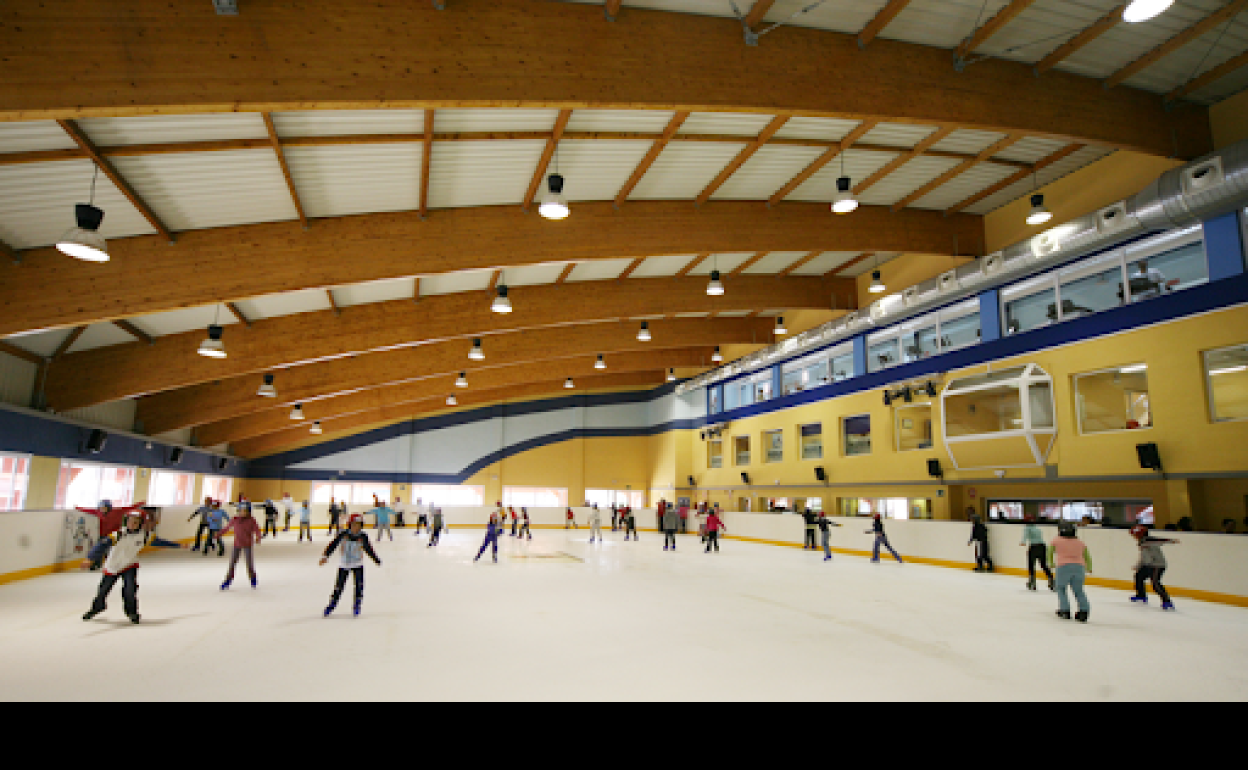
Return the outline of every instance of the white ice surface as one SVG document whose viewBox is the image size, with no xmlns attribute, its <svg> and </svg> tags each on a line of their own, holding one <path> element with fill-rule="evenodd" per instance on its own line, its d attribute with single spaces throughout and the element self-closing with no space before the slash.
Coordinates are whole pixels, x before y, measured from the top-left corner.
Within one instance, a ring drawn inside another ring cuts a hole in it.
<svg viewBox="0 0 1248 770">
<path fill-rule="evenodd" d="M 377 547 L 385 566 L 369 566 L 364 616 L 350 617 L 350 588 L 336 617 L 321 619 L 336 568 L 316 566 L 326 535 L 318 531 L 316 546 L 298 545 L 289 534 L 258 549 L 261 590 L 252 592 L 241 573 L 232 593 L 219 593 L 225 561 L 183 551 L 146 556 L 140 577 L 143 626 L 133 627 L 123 618 L 119 585 L 106 613 L 88 624 L 79 619 L 92 599 L 99 575 L 72 572 L 0 586 L 0 699 L 7 700 L 814 700 L 1239 700 L 1248 695 L 1248 610 L 1181 599 L 1175 615 L 1129 605 L 1125 592 L 1090 588 L 1094 622 L 1085 626 L 1055 619 L 1056 600 L 1049 592 L 1029 593 L 1017 578 L 914 565 L 873 564 L 840 554 L 831 565 L 802 550 L 727 540 L 720 555 L 702 554 L 694 537 L 681 538 L 679 553 L 663 553 L 659 535 L 644 532 L 638 544 L 608 532 L 608 543 L 590 547 L 587 532 L 538 531 L 531 545 L 504 538 L 500 565 L 471 563 L 483 533 L 464 529 L 452 533 L 432 552 L 409 529 Z M 584 560 L 548 561 L 519 557 L 562 553 Z"/>
</svg>

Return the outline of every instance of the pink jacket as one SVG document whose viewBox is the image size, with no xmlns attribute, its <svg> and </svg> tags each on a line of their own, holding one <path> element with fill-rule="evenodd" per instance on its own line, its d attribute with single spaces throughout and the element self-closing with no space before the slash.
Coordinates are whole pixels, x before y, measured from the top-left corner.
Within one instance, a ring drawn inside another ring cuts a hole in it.
<svg viewBox="0 0 1248 770">
<path fill-rule="evenodd" d="M 253 517 L 248 517 L 237 517 L 233 519 L 222 533 L 222 536 L 231 531 L 235 533 L 235 544 L 239 547 L 245 548 L 261 542 L 261 530 L 258 521 Z"/>
<path fill-rule="evenodd" d="M 706 527 L 707 532 L 717 532 L 724 528 L 723 522 L 716 514 L 712 513 L 707 520 Z"/>
</svg>

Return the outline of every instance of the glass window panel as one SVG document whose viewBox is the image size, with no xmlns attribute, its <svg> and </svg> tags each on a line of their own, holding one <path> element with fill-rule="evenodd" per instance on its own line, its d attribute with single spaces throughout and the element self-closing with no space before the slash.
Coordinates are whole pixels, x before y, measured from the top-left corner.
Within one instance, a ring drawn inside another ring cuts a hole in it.
<svg viewBox="0 0 1248 770">
<path fill-rule="evenodd" d="M 1005 307 L 1006 334 L 1015 334 L 1046 326 L 1058 320 L 1055 288 L 1050 287 L 1014 300 L 1007 300 Z"/>
<path fill-rule="evenodd" d="M 709 398 L 709 411 L 713 414 L 720 413 L 723 407 L 723 403 L 721 395 L 722 387 L 713 387 L 708 390 Z"/>
<path fill-rule="evenodd" d="M 63 462 L 61 468 L 56 501 L 58 508 L 97 507 L 102 500 L 109 500 L 116 508 L 133 504 L 135 468 Z"/>
<path fill-rule="evenodd" d="M 1208 266 L 1203 242 L 1195 242 L 1164 253 L 1143 259 L 1133 260 L 1127 264 L 1131 297 L 1133 302 L 1155 298 L 1168 293 L 1208 283 Z"/>
<path fill-rule="evenodd" d="M 615 490 L 586 489 L 585 494 L 586 502 L 591 506 L 597 505 L 601 509 L 609 509 L 615 502 Z"/>
<path fill-rule="evenodd" d="M 952 438 L 988 434 L 1022 429 L 1023 425 L 1020 392 L 1017 386 L 1002 384 L 992 388 L 948 396 L 944 401 L 945 434 Z"/>
<path fill-rule="evenodd" d="M 221 477 L 205 476 L 203 484 L 203 497 L 209 497 L 215 500 L 223 503 L 231 499 L 233 479 L 226 477 Z M 323 502 L 328 503 L 328 498 Z"/>
<path fill-rule="evenodd" d="M 804 389 L 805 372 L 801 370 L 795 371 L 786 371 L 783 376 L 782 384 L 784 396 L 791 395 L 800 392 Z"/>
<path fill-rule="evenodd" d="M 773 383 L 770 373 L 764 378 L 756 378 L 753 380 L 754 398 L 755 403 L 759 403 L 767 401 L 772 398 L 772 393 Z"/>
<path fill-rule="evenodd" d="M 750 444 L 749 437 L 734 437 L 734 446 L 736 465 L 741 466 L 749 466 L 751 461 Z"/>
<path fill-rule="evenodd" d="M 723 444 L 722 440 L 712 440 L 708 442 L 708 468 L 715 469 L 723 468 Z"/>
<path fill-rule="evenodd" d="M 1213 421 L 1241 420 L 1248 419 L 1248 344 L 1206 352 L 1203 356 Z"/>
<path fill-rule="evenodd" d="M 940 345 L 942 350 L 954 350 L 980 343 L 981 337 L 981 321 L 979 313 L 976 311 L 968 315 L 942 320 L 940 330 L 941 334 Z"/>
<path fill-rule="evenodd" d="M 896 365 L 900 363 L 899 354 L 899 340 L 894 338 L 870 344 L 868 352 L 868 371 L 873 372 L 880 371 Z"/>
<path fill-rule="evenodd" d="M 830 380 L 828 372 L 828 362 L 825 358 L 807 365 L 804 371 L 804 389 L 810 389 L 828 383 Z"/>
<path fill-rule="evenodd" d="M 897 452 L 930 449 L 933 445 L 932 409 L 930 405 L 897 408 L 895 415 L 896 422 Z"/>
<path fill-rule="evenodd" d="M 816 424 L 814 425 L 806 425 L 801 427 L 801 448 L 803 460 L 818 460 L 823 458 L 822 429 L 822 424 Z"/>
<path fill-rule="evenodd" d="M 412 485 L 410 493 L 414 502 L 446 508 L 459 507 L 480 507 L 484 505 L 484 486 L 444 485 L 427 485 Z"/>
<path fill-rule="evenodd" d="M 192 502 L 191 498 L 194 484 L 194 475 L 190 474 L 159 471 L 153 471 L 147 502 L 156 506 L 188 505 Z"/>
<path fill-rule="evenodd" d="M 869 414 L 843 418 L 844 452 L 846 456 L 859 456 L 871 454 L 871 418 Z"/>
<path fill-rule="evenodd" d="M 963 390 L 991 383 L 1008 381 L 1018 379 L 1026 371 L 1026 367 L 1014 367 L 954 380 L 948 388 L 952 391 Z"/>
<path fill-rule="evenodd" d="M 839 356 L 834 357 L 831 362 L 832 374 L 832 380 L 835 382 L 840 382 L 851 378 L 855 376 L 854 364 L 852 351 Z"/>
<path fill-rule="evenodd" d="M 783 444 L 783 431 L 776 430 L 763 433 L 763 437 L 767 463 L 776 463 L 783 462 L 784 457 Z"/>
<path fill-rule="evenodd" d="M 723 386 L 724 394 L 724 406 L 725 410 L 732 410 L 740 407 L 740 390 L 738 384 L 734 382 Z"/>
<path fill-rule="evenodd" d="M 1030 402 L 1030 416 L 1032 428 L 1055 428 L 1054 415 L 1054 407 L 1052 385 L 1047 383 L 1034 383 L 1029 386 Z"/>
<path fill-rule="evenodd" d="M 568 490 L 564 488 L 520 487 L 503 487 L 503 506 L 560 508 L 568 506 Z"/>
<path fill-rule="evenodd" d="M 1076 399 L 1081 433 L 1088 434 L 1110 431 L 1131 430 L 1151 427 L 1147 370 L 1144 366 L 1122 368 L 1075 377 Z"/>
<path fill-rule="evenodd" d="M 375 483 L 358 483 L 352 485 L 352 493 L 351 502 L 358 505 L 373 506 L 376 500 L 389 501 L 391 489 L 390 484 L 386 483 L 381 484 Z"/>
<path fill-rule="evenodd" d="M 1061 320 L 1071 320 L 1121 306 L 1125 301 L 1122 269 L 1115 257 L 1111 265 L 1102 264 L 1097 272 L 1068 280 L 1063 275 L 1061 289 L 1062 296 L 1061 309 Z"/>
<path fill-rule="evenodd" d="M 29 460 L 26 456 L 8 455 L 0 455 L 0 511 L 16 511 L 24 509 L 29 470 Z"/>
</svg>

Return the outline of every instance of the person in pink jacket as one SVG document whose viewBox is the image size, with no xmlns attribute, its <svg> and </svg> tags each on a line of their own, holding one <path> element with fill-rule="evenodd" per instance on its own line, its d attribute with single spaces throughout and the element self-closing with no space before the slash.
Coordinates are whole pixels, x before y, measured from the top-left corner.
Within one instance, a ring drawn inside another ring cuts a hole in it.
<svg viewBox="0 0 1248 770">
<path fill-rule="evenodd" d="M 246 554 L 246 564 L 253 589 L 258 587 L 254 558 L 254 547 L 258 546 L 262 539 L 261 530 L 257 521 L 252 515 L 250 508 L 240 507 L 238 516 L 231 520 L 221 536 L 233 530 L 235 536 L 229 569 L 221 590 L 228 591 L 232 584 L 237 564 L 241 555 Z"/>
<path fill-rule="evenodd" d="M 717 508 L 708 517 L 706 523 L 707 544 L 706 549 L 706 553 L 711 553 L 712 546 L 717 554 L 719 551 L 719 533 L 722 529 L 726 534 L 726 527 L 720 516 Z"/>
</svg>

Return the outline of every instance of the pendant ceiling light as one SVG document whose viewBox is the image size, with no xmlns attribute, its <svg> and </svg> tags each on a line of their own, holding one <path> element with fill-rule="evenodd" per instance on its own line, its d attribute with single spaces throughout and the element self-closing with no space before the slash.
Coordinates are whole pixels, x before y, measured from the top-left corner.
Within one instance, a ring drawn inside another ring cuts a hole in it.
<svg viewBox="0 0 1248 770">
<path fill-rule="evenodd" d="M 593 367 L 597 370 L 605 370 L 607 367 L 605 363 L 603 355 L 599 355 Z"/>
<path fill-rule="evenodd" d="M 1123 21 L 1130 23 L 1138 23 L 1153 19 L 1166 11 L 1173 5 L 1174 0 L 1134 0 L 1127 7 L 1123 13 Z"/>
<path fill-rule="evenodd" d="M 1031 200 L 1032 208 L 1026 220 L 1028 225 L 1037 226 L 1048 223 L 1054 216 L 1045 204 L 1045 196 L 1042 194 L 1037 194 L 1032 196 Z"/>
<path fill-rule="evenodd" d="M 472 360 L 476 361 L 480 361 L 485 359 L 481 341 L 480 339 L 475 339 L 471 350 L 468 357 Z"/>
<path fill-rule="evenodd" d="M 548 178 L 547 190 L 541 197 L 538 214 L 547 219 L 556 221 L 566 219 L 570 214 L 570 209 L 563 195 L 564 179 L 562 175 L 555 173 Z"/>
<path fill-rule="evenodd" d="M 882 272 L 876 269 L 872 274 L 872 282 L 869 288 L 869 292 L 873 294 L 880 294 L 885 292 L 888 289 L 882 279 Z"/>
<path fill-rule="evenodd" d="M 573 378 L 569 377 L 566 381 L 564 385 L 565 389 L 574 389 L 575 387 L 574 383 Z"/>
<path fill-rule="evenodd" d="M 842 175 L 837 181 L 837 191 L 831 207 L 833 212 L 837 214 L 848 214 L 853 212 L 860 206 L 852 190 L 852 179 L 845 173 L 845 156 L 842 152 Z"/>
<path fill-rule="evenodd" d="M 457 398 L 453 395 L 449 395 L 446 400 L 446 405 L 451 407 L 459 405 L 458 404 Z"/>
<path fill-rule="evenodd" d="M 296 421 L 302 421 L 306 418 L 301 405 L 296 405 L 290 414 L 290 419 Z"/>
<path fill-rule="evenodd" d="M 207 328 L 207 338 L 199 345 L 198 354 L 202 356 L 217 359 L 223 359 L 228 356 L 222 338 L 224 329 L 219 324 L 220 306 L 218 305 L 215 312 L 214 323 Z"/>
<path fill-rule="evenodd" d="M 784 317 L 777 317 L 777 323 L 774 334 L 778 336 L 783 336 L 788 334 L 788 331 L 784 321 Z"/>
<path fill-rule="evenodd" d="M 712 357 L 712 361 L 716 363 L 722 363 L 724 360 L 720 347 L 717 346 Z"/>
<path fill-rule="evenodd" d="M 673 382 L 677 379 L 673 369 L 669 369 L 666 380 L 668 382 Z"/>
<path fill-rule="evenodd" d="M 264 376 L 264 381 L 258 392 L 257 396 L 268 398 L 276 398 L 278 394 L 274 385 L 275 375 L 269 374 Z"/>
<path fill-rule="evenodd" d="M 96 164 L 91 190 L 90 203 L 75 205 L 76 226 L 69 229 L 56 243 L 56 248 L 64 254 L 80 260 L 99 263 L 108 262 L 110 258 L 105 239 L 98 231 L 106 212 L 93 205 L 95 189 L 99 168 Z"/>
<path fill-rule="evenodd" d="M 720 272 L 716 270 L 711 273 L 711 278 L 706 291 L 709 296 L 723 296 L 725 293 L 725 288 L 722 282 Z"/>
<path fill-rule="evenodd" d="M 323 429 L 319 421 L 313 424 L 309 432 L 314 435 L 319 435 L 323 434 Z"/>
<path fill-rule="evenodd" d="M 455 387 L 460 388 L 468 388 L 469 386 L 466 376 L 466 372 L 461 372 L 458 377 L 455 383 Z"/>
<path fill-rule="evenodd" d="M 638 341 L 647 342 L 652 341 L 652 336 L 647 322 L 642 322 L 639 332 L 637 337 Z"/>
<path fill-rule="evenodd" d="M 495 313 L 504 314 L 508 314 L 512 312 L 512 306 L 508 296 L 508 286 L 500 284 L 497 288 L 497 293 L 492 305 L 491 310 Z"/>
</svg>

